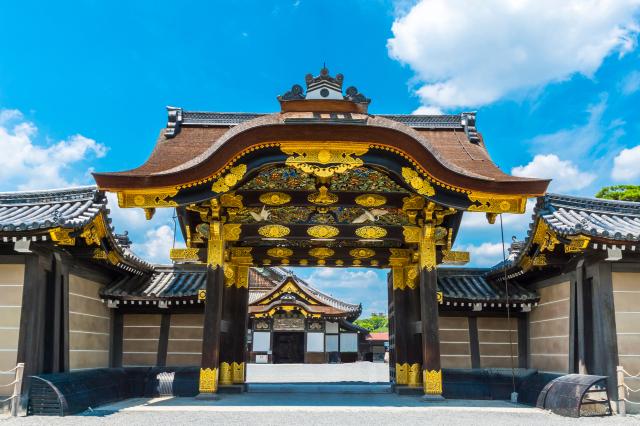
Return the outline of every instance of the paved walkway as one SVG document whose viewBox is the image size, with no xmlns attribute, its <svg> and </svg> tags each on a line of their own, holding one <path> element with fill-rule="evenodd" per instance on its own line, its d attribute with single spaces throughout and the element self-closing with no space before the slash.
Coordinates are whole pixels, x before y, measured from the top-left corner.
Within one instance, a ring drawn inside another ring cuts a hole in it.
<svg viewBox="0 0 640 426">
<path fill-rule="evenodd" d="M 312 382 L 316 383 L 327 382 L 359 382 L 374 383 L 389 382 L 389 365 L 384 363 L 356 362 L 357 363 L 334 364 L 247 364 L 247 383 L 289 383 Z"/>
<path fill-rule="evenodd" d="M 578 420 L 560 417 L 540 410 L 503 401 L 472 401 L 450 400 L 440 403 L 425 403 L 416 397 L 374 394 L 370 395 L 246 394 L 241 395 L 223 395 L 219 401 L 201 401 L 190 398 L 136 398 L 100 407 L 81 416 L 57 417 L 30 417 L 0 421 L 0 425 L 100 425 L 104 424 L 153 426 L 158 425 L 279 425 L 307 424 L 316 425 L 355 425 L 360 426 L 425 424 L 454 426 L 485 425 L 489 426 L 510 425 L 565 425 L 578 423 L 582 425 L 640 425 L 640 417 L 583 418 Z"/>
</svg>

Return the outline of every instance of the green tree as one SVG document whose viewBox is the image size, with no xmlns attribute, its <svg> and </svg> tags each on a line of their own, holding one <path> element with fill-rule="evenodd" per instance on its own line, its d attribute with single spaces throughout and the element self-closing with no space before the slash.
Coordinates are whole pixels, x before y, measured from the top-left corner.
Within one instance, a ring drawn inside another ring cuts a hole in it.
<svg viewBox="0 0 640 426">
<path fill-rule="evenodd" d="M 596 195 L 597 198 L 626 201 L 640 202 L 640 185 L 616 185 L 614 186 L 603 187 Z"/>
<path fill-rule="evenodd" d="M 381 332 L 388 331 L 388 319 L 386 315 L 381 313 L 373 313 L 371 317 L 357 320 L 353 323 L 368 330 L 371 332 Z"/>
</svg>

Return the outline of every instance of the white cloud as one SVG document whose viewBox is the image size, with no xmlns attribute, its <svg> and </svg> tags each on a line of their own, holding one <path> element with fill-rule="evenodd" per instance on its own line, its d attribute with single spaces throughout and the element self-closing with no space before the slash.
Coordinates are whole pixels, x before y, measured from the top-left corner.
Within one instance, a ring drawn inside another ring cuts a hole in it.
<svg viewBox="0 0 640 426">
<path fill-rule="evenodd" d="M 422 0 L 405 13 L 396 18 L 392 26 L 393 38 L 389 39 L 387 46 L 391 57 L 409 65 L 416 73 L 416 79 L 424 84 L 416 90 L 424 105 L 447 108 L 484 105 L 523 90 L 539 88 L 547 83 L 566 80 L 576 73 L 591 77 L 607 56 L 617 53 L 621 56 L 634 48 L 639 29 L 636 19 L 640 0 L 567 0 L 560 2 L 553 0 L 491 0 L 471 2 L 463 0 Z"/>
<path fill-rule="evenodd" d="M 636 92 L 640 89 L 640 71 L 633 71 L 627 75 L 622 82 L 621 86 L 621 90 L 623 94 L 628 95 L 632 94 Z"/>
<path fill-rule="evenodd" d="M 78 173 L 78 168 L 85 166 L 85 162 L 92 157 L 99 158 L 105 156 L 107 151 L 106 146 L 84 136 L 78 134 L 52 144 L 41 144 L 36 141 L 37 131 L 35 124 L 25 119 L 19 110 L 0 110 L 0 152 L 6 153 L 0 171 L 0 179 L 3 183 L 3 190 L 46 189 L 92 183 L 86 179 L 86 173 Z M 85 177 L 84 181 L 78 182 L 74 177 L 81 176 Z"/>
<path fill-rule="evenodd" d="M 495 243 L 485 242 L 478 245 L 470 244 L 461 246 L 460 250 L 470 252 L 470 262 L 469 266 L 482 267 L 491 267 L 502 261 L 503 261 L 503 251 L 501 242 Z M 505 250 L 507 250 L 510 243 L 505 242 Z M 506 253 L 508 257 L 508 250 Z"/>
<path fill-rule="evenodd" d="M 443 114 L 443 110 L 441 108 L 433 106 L 424 106 L 425 105 L 418 107 L 414 112 L 413 110 L 412 114 L 417 115 L 438 115 Z"/>
<path fill-rule="evenodd" d="M 640 178 L 640 144 L 630 149 L 623 149 L 614 159 L 614 165 L 611 174 L 612 178 L 619 181 L 628 181 L 638 179 Z"/>
<path fill-rule="evenodd" d="M 162 225 L 156 228 L 150 229 L 146 232 L 144 241 L 140 243 L 133 243 L 131 247 L 132 251 L 145 260 L 152 263 L 160 263 L 165 264 L 170 263 L 169 254 L 170 250 L 173 246 L 173 228 L 168 225 Z M 184 247 L 184 244 L 176 242 L 176 247 Z"/>
<path fill-rule="evenodd" d="M 550 154 L 546 155 L 536 155 L 531 162 L 523 166 L 514 167 L 511 172 L 514 176 L 528 177 L 547 178 L 553 179 L 549 187 L 554 191 L 563 192 L 580 190 L 590 185 L 597 177 L 595 174 L 580 171 L 578 167 L 568 160 L 561 160 L 556 154 Z"/>
</svg>

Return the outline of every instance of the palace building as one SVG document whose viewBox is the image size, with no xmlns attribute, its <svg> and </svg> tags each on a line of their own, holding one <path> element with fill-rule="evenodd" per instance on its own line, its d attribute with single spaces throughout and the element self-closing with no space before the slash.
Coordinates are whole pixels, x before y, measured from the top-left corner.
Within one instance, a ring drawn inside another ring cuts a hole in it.
<svg viewBox="0 0 640 426">
<path fill-rule="evenodd" d="M 617 388 L 616 366 L 640 372 L 640 332 L 637 308 L 640 304 L 640 207 L 633 203 L 546 194 L 549 181 L 505 175 L 492 161 L 472 112 L 453 115 L 378 115 L 367 112 L 371 101 L 353 86 L 343 90 L 344 77 L 322 69 L 318 76 L 306 75 L 306 89 L 297 84 L 278 98 L 280 109 L 273 114 L 198 112 L 169 107 L 167 121 L 147 162 L 133 170 L 94 174 L 97 186 L 51 191 L 0 194 L 0 322 L 0 370 L 24 363 L 23 405 L 32 413 L 65 414 L 126 397 L 158 394 L 166 383 L 175 395 L 215 398 L 219 392 L 246 391 L 246 363 L 313 363 L 352 362 L 372 357 L 372 337 L 353 323 L 362 309 L 317 290 L 285 268 L 296 266 L 388 268 L 389 357 L 390 381 L 398 393 L 421 393 L 426 400 L 446 398 L 508 398 L 514 385 L 525 402 L 534 403 L 546 383 L 570 373 L 604 376 L 610 393 Z M 149 220 L 159 208 L 175 209 L 186 248 L 171 249 L 172 265 L 152 265 L 132 253 L 127 234 L 116 234 L 110 224 L 105 192 L 116 193 L 120 207 L 143 209 Z M 481 213 L 492 224 L 504 213 L 524 214 L 527 199 L 537 199 L 527 239 L 511 243 L 508 260 L 488 269 L 467 268 L 469 253 L 454 250 L 463 214 Z"/>
</svg>

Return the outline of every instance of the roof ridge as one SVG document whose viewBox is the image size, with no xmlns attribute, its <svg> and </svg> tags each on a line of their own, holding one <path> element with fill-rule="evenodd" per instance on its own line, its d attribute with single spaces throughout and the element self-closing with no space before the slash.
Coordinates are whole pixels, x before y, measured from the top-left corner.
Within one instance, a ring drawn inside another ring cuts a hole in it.
<svg viewBox="0 0 640 426">
<path fill-rule="evenodd" d="M 581 197 L 577 196 L 549 193 L 544 196 L 545 206 L 549 204 L 555 207 L 566 203 L 569 206 L 592 210 L 592 211 L 607 212 L 609 211 L 598 210 L 598 207 L 609 207 L 611 213 L 619 213 L 623 212 L 627 213 L 627 209 L 632 209 L 629 214 L 640 216 L 640 203 L 631 201 L 613 200 L 590 197 Z"/>
<path fill-rule="evenodd" d="M 101 193 L 95 185 L 87 186 L 55 189 L 38 191 L 34 190 L 30 191 L 18 191 L 0 192 L 0 204 L 8 204 L 12 205 L 21 204 L 50 203 L 53 201 L 67 201 L 88 200 L 93 198 L 97 195 Z"/>
</svg>

